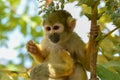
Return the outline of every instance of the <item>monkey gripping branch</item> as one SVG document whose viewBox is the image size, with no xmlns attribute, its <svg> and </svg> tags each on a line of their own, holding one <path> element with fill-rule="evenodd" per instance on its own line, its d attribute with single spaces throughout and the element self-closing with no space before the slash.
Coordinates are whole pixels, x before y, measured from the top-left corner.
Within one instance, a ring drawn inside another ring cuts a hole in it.
<svg viewBox="0 0 120 80">
<path fill-rule="evenodd" d="M 72 18 L 71 14 L 63 10 L 55 10 L 59 8 L 51 7 L 48 11 L 49 13 L 47 14 L 43 22 L 44 30 L 43 40 L 42 40 L 41 44 L 37 44 L 32 41 L 29 41 L 27 44 L 27 49 L 34 58 L 41 64 L 37 66 L 31 71 L 31 75 L 30 76 L 32 80 L 88 80 L 87 77 L 85 69 L 86 70 L 90 70 L 91 74 L 91 79 L 89 80 L 98 80 L 96 73 L 96 65 L 98 46 L 97 48 L 98 42 L 97 40 L 96 42 L 96 38 L 98 34 L 99 30 L 99 25 L 98 27 L 97 22 L 98 12 L 97 7 L 99 3 L 99 0 L 98 1 L 94 1 L 92 2 L 94 3 L 87 5 L 91 7 L 91 27 L 89 43 L 87 49 L 85 49 L 85 44 L 75 32 L 73 32 L 73 30 L 75 26 L 76 20 L 73 18 Z M 50 6 L 54 6 L 52 0 L 46 0 L 49 1 Z M 64 0 L 60 0 L 62 1 L 63 4 L 64 2 Z M 61 6 L 61 9 L 63 9 L 63 6 Z M 58 5 L 55 7 L 59 7 L 59 5 Z M 85 3 L 88 4 L 88 3 L 89 2 Z"/>
</svg>

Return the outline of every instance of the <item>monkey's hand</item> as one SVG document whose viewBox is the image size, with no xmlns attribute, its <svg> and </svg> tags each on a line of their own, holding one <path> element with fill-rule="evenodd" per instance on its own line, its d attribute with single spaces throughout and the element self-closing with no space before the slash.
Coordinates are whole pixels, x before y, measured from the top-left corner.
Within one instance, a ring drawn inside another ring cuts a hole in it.
<svg viewBox="0 0 120 80">
<path fill-rule="evenodd" d="M 63 61 L 65 64 L 64 63 L 64 68 L 63 71 L 66 72 L 62 75 L 66 76 L 70 75 L 73 71 L 74 67 L 74 62 L 69 52 L 65 50 L 60 51 L 63 53 L 60 53 L 60 56 Z M 61 65 L 61 67 L 62 67 L 62 66 Z"/>
<path fill-rule="evenodd" d="M 27 50 L 27 51 L 31 53 L 33 55 L 40 53 L 40 51 L 37 45 L 31 40 L 29 41 L 28 42 L 26 46 Z"/>
<path fill-rule="evenodd" d="M 60 52 L 58 51 L 57 55 L 55 54 L 53 54 L 57 56 L 57 59 L 53 58 L 55 59 L 54 62 L 52 62 L 50 66 L 48 63 L 49 69 L 50 73 L 49 71 L 50 75 L 48 75 L 52 78 L 58 78 L 68 76 L 72 74 L 73 72 L 74 67 L 74 63 L 72 57 L 71 58 L 70 53 L 65 50 L 61 50 Z M 58 60 L 59 59 L 61 60 Z"/>
<path fill-rule="evenodd" d="M 41 63 L 45 60 L 44 59 L 42 55 L 42 53 L 40 47 L 31 40 L 27 42 L 29 43 L 26 44 L 27 51 L 39 62 Z"/>
</svg>

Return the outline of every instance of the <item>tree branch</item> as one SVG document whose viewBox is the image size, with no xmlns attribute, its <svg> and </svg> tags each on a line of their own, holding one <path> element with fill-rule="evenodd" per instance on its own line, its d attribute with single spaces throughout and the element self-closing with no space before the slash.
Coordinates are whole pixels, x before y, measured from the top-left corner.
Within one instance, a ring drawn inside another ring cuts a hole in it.
<svg viewBox="0 0 120 80">
<path fill-rule="evenodd" d="M 97 59 L 98 45 L 98 41 L 96 41 L 96 37 L 97 37 L 99 32 L 98 29 L 99 31 L 99 26 L 97 24 L 98 11 L 97 7 L 99 3 L 99 0 L 96 2 L 95 3 L 91 8 L 92 8 L 91 12 L 92 10 L 91 17 L 91 26 L 90 35 L 89 42 L 88 46 L 87 55 L 90 55 L 90 62 L 89 60 L 90 64 L 90 68 L 91 76 L 90 80 L 98 80 L 96 73 L 96 65 Z"/>
<path fill-rule="evenodd" d="M 104 39 L 115 31 L 120 28 L 120 27 L 117 27 L 111 31 L 102 37 L 99 42 L 100 42 Z"/>
</svg>

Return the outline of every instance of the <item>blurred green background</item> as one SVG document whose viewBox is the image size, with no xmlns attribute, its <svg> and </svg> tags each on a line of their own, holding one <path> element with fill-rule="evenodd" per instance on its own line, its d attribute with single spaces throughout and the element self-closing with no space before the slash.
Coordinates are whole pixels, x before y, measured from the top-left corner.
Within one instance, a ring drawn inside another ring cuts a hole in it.
<svg viewBox="0 0 120 80">
<path fill-rule="evenodd" d="M 0 0 L 0 80 L 7 80 L 7 76 L 9 80 L 9 78 L 11 78 L 11 80 L 27 80 L 27 78 L 24 79 L 24 76 L 27 76 L 27 69 L 31 68 L 32 67 L 34 63 L 31 59 L 33 59 L 28 54 L 25 47 L 28 40 L 32 40 L 31 39 L 37 42 L 39 42 L 43 33 L 41 25 L 40 27 L 41 21 L 41 19 L 38 14 L 38 4 L 37 0 Z M 2 73 L 7 74 L 2 77 L 3 76 Z M 21 77 L 18 77 L 18 75 L 20 76 L 21 74 Z M 13 76 L 11 77 L 9 76 Z"/>
</svg>

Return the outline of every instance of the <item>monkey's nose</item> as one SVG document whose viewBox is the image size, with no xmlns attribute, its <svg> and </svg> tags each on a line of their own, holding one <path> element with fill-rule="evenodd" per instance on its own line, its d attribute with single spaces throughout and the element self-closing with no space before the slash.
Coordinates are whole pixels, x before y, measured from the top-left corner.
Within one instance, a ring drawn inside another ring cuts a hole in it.
<svg viewBox="0 0 120 80">
<path fill-rule="evenodd" d="M 54 43 L 55 43 L 59 42 L 60 38 L 59 34 L 55 33 L 51 35 L 50 34 L 49 39 Z"/>
</svg>

